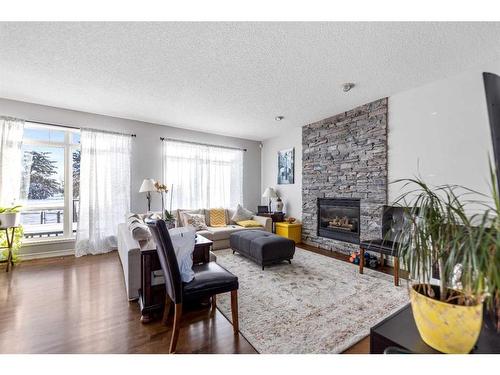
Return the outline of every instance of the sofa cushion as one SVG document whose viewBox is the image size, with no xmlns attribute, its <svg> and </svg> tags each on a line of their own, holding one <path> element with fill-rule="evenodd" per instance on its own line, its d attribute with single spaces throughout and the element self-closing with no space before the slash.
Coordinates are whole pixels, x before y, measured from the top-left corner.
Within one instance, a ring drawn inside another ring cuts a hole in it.
<svg viewBox="0 0 500 375">
<path fill-rule="evenodd" d="M 189 225 L 187 224 L 185 215 L 186 213 L 193 214 L 200 214 L 205 215 L 205 210 L 203 209 L 195 209 L 197 210 L 191 209 L 179 209 L 176 211 L 177 221 L 177 226 L 185 226 Z M 206 216 L 205 217 L 205 222 L 208 223 Z"/>
<path fill-rule="evenodd" d="M 226 224 L 229 225 L 234 225 L 237 223 L 232 220 L 233 215 L 234 217 L 235 209 L 227 209 L 226 212 L 227 210 Z"/>
<path fill-rule="evenodd" d="M 262 225 L 258 222 L 254 220 L 246 220 L 242 221 L 236 222 L 238 223 L 236 224 L 245 228 L 249 228 L 262 227 Z"/>
<path fill-rule="evenodd" d="M 147 225 L 143 223 L 139 222 L 134 222 L 129 225 L 129 230 L 131 231 L 132 235 L 133 238 L 138 241 L 146 241 L 150 239 L 151 237 L 151 233 Z"/>
<path fill-rule="evenodd" d="M 254 215 L 253 212 L 250 211 L 244 208 L 240 205 L 238 203 L 238 205 L 232 217 L 231 218 L 232 221 L 237 222 L 247 220 L 251 220 Z"/>
<path fill-rule="evenodd" d="M 218 209 L 210 209 L 209 212 L 209 219 L 210 217 L 209 225 L 212 227 L 221 227 L 226 225 L 226 210 L 221 208 L 216 208 Z"/>
<path fill-rule="evenodd" d="M 132 235 L 133 238 L 137 241 L 148 241 L 151 237 L 151 232 L 147 226 L 144 222 L 144 216 L 140 214 L 134 214 L 132 213 L 127 216 L 127 221 L 128 229 Z"/>
<path fill-rule="evenodd" d="M 212 241 L 213 241 L 213 232 L 210 231 L 208 227 L 207 230 L 203 230 L 199 231 L 196 232 L 197 235 L 200 235 Z"/>
<path fill-rule="evenodd" d="M 230 235 L 233 233 L 244 230 L 246 229 L 242 227 L 237 225 L 229 225 L 231 226 L 219 227 L 208 227 L 208 230 L 212 233 L 212 237 L 211 240 L 214 241 L 224 240 L 229 239 Z"/>
<path fill-rule="evenodd" d="M 207 226 L 205 222 L 205 215 L 202 214 L 184 213 L 185 219 L 185 226 L 192 226 L 194 227 L 196 231 L 202 230 L 206 230 Z"/>
</svg>

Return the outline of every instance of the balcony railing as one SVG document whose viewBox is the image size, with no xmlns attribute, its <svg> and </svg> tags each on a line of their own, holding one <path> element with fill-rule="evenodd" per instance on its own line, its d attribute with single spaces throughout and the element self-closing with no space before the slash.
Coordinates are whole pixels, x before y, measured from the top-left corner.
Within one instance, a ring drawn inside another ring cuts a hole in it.
<svg viewBox="0 0 500 375">
<path fill-rule="evenodd" d="M 25 238 L 36 238 L 59 237 L 64 236 L 64 206 L 60 205 L 40 206 L 32 207 L 24 209 L 21 213 L 21 222 L 23 226 Z M 72 233 L 76 233 L 77 226 L 79 201 L 77 198 L 72 201 L 73 207 Z"/>
</svg>

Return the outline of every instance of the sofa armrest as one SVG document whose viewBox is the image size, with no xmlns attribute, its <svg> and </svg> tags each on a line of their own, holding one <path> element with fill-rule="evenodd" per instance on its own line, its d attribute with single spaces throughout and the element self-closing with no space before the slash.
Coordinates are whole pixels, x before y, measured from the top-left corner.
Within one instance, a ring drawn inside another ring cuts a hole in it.
<svg viewBox="0 0 500 375">
<path fill-rule="evenodd" d="M 127 295 L 129 300 L 133 300 L 138 298 L 138 292 L 141 282 L 141 251 L 139 242 L 133 239 L 127 224 L 118 224 L 118 251 L 123 271 L 125 284 Z"/>
<path fill-rule="evenodd" d="M 268 217 L 260 216 L 259 216 L 256 215 L 251 218 L 256 221 L 264 227 L 265 231 L 270 232 L 272 232 L 272 219 Z"/>
</svg>

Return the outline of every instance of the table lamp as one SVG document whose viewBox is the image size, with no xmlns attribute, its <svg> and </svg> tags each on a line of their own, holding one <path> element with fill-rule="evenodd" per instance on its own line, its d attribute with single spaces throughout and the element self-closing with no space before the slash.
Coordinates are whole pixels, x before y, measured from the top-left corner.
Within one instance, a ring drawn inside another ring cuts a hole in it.
<svg viewBox="0 0 500 375">
<path fill-rule="evenodd" d="M 139 192 L 141 193 L 146 192 L 147 194 L 148 208 L 148 212 L 151 211 L 151 192 L 156 191 L 155 185 L 154 187 L 155 182 L 153 179 L 147 178 L 149 179 L 144 179 L 140 188 Z"/>
<path fill-rule="evenodd" d="M 272 212 L 271 208 L 272 198 L 276 198 L 277 196 L 276 192 L 275 191 L 272 187 L 268 187 L 264 192 L 263 196 L 261 197 L 268 198 L 269 200 L 269 212 Z"/>
</svg>

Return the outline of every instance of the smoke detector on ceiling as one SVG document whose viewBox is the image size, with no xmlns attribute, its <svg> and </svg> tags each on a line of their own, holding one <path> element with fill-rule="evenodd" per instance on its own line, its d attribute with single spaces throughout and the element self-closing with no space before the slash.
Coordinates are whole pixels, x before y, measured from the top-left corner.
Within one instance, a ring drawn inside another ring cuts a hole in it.
<svg viewBox="0 0 500 375">
<path fill-rule="evenodd" d="M 354 83 L 344 83 L 342 86 L 342 88 L 343 92 L 347 92 L 351 90 L 355 85 Z"/>
</svg>

